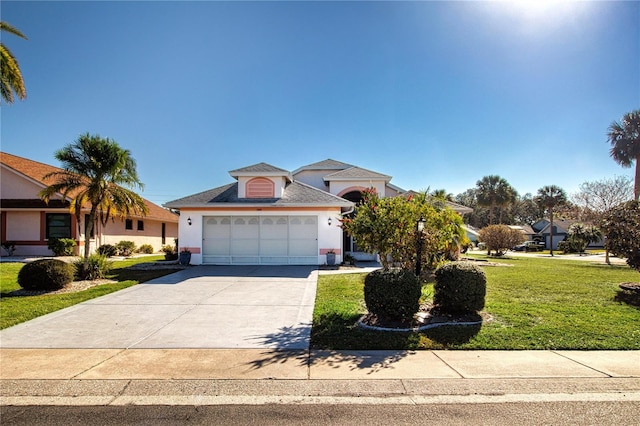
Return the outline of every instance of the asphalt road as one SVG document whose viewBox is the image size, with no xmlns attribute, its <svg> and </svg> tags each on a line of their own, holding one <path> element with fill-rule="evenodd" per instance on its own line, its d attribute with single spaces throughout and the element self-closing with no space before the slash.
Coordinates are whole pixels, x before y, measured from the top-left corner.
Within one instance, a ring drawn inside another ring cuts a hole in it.
<svg viewBox="0 0 640 426">
<path fill-rule="evenodd" d="M 640 402 L 545 402 L 529 403 L 518 403 L 391 405 L 230 405 L 208 406 L 4 406 L 0 408 L 1 421 L 3 425 L 84 425 L 88 424 L 103 425 L 173 425 L 178 424 L 201 425 L 383 425 L 399 424 L 406 425 L 502 425 L 637 425 L 639 421 Z"/>
</svg>

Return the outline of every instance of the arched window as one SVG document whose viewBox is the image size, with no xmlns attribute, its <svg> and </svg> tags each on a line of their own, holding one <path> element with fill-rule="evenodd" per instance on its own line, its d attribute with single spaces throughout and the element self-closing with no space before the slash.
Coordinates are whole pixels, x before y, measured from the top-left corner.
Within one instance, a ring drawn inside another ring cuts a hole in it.
<svg viewBox="0 0 640 426">
<path fill-rule="evenodd" d="M 274 198 L 275 190 L 274 182 L 266 178 L 258 177 L 250 180 L 246 183 L 246 198 Z"/>
</svg>

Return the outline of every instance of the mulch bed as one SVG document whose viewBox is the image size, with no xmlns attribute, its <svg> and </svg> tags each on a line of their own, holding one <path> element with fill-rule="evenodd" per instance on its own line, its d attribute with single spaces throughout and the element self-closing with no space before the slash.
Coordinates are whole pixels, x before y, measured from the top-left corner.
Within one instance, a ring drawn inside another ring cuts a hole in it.
<svg viewBox="0 0 640 426">
<path fill-rule="evenodd" d="M 412 320 L 399 320 L 381 317 L 371 313 L 367 313 L 358 321 L 358 325 L 367 328 L 397 331 L 416 331 L 422 328 L 428 328 L 445 325 L 459 325 L 463 326 L 493 321 L 493 317 L 489 314 L 485 312 L 475 313 L 466 313 L 457 315 L 447 314 L 428 304 L 422 304 L 419 311 Z"/>
<path fill-rule="evenodd" d="M 115 280 L 103 279 L 93 280 L 73 281 L 61 289 L 52 291 L 40 290 L 30 290 L 20 289 L 4 294 L 3 297 L 37 296 L 46 294 L 48 295 L 68 293 L 72 293 L 82 291 L 98 285 L 118 283 Z"/>
</svg>

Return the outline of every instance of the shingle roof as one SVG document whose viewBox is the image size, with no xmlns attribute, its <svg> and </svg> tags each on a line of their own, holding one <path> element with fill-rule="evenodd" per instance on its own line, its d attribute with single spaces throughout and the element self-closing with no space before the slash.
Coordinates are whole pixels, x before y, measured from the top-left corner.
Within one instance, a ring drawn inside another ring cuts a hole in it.
<svg viewBox="0 0 640 426">
<path fill-rule="evenodd" d="M 231 204 L 257 204 L 273 206 L 316 206 L 339 207 L 351 207 L 353 203 L 331 194 L 300 182 L 291 182 L 285 188 L 283 198 L 254 199 L 256 198 L 238 198 L 238 182 L 234 183 L 215 188 L 166 203 L 166 207 L 174 208 L 195 207 L 212 207 L 216 205 Z"/>
<path fill-rule="evenodd" d="M 27 177 L 32 180 L 37 182 L 44 186 L 48 186 L 53 182 L 52 179 L 46 179 L 42 178 L 49 173 L 64 171 L 60 168 L 3 152 L 0 152 L 0 162 L 6 166 Z M 179 217 L 175 214 L 145 199 L 144 201 L 147 207 L 148 211 L 146 218 L 162 220 L 169 222 L 177 222 Z"/>
<path fill-rule="evenodd" d="M 307 170 L 343 170 L 348 168 L 353 167 L 353 165 L 341 162 L 336 160 L 331 159 L 327 159 L 322 161 L 303 166 L 297 169 L 293 173 L 294 175 L 302 171 Z"/>
<path fill-rule="evenodd" d="M 362 179 L 371 180 L 371 179 L 388 181 L 391 180 L 390 176 L 358 167 L 354 166 L 328 175 L 324 177 L 324 181 L 337 180 L 349 180 Z"/>
<path fill-rule="evenodd" d="M 237 174 L 256 173 L 281 173 L 284 175 L 289 175 L 289 171 L 279 168 L 263 162 L 230 171 L 228 172 L 233 176 Z"/>
</svg>

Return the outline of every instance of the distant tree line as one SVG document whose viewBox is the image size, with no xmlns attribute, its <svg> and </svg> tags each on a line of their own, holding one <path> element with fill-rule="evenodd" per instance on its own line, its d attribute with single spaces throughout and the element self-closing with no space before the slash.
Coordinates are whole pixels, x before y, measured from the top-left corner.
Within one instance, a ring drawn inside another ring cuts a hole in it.
<svg viewBox="0 0 640 426">
<path fill-rule="evenodd" d="M 497 224 L 531 225 L 543 218 L 549 218 L 551 211 L 558 218 L 597 224 L 601 221 L 603 214 L 616 206 L 633 199 L 634 193 L 633 180 L 625 175 L 593 181 L 583 182 L 577 192 L 568 196 L 562 188 L 552 185 L 540 188 L 535 196 L 530 193 L 520 195 L 502 176 L 490 175 L 478 180 L 475 187 L 455 196 L 447 195 L 449 200 L 473 209 L 473 212 L 464 215 L 463 219 L 466 224 L 479 228 Z M 435 195 L 447 194 L 442 189 L 431 193 Z"/>
</svg>

